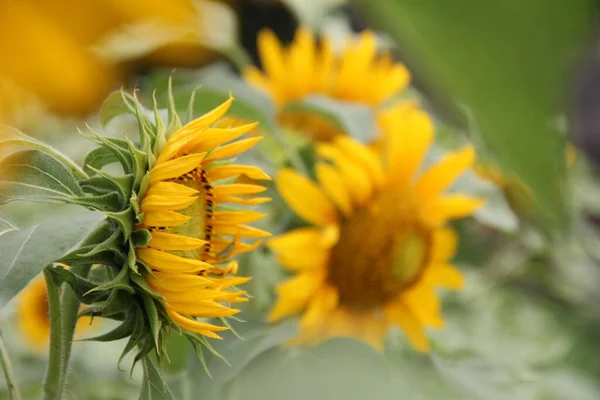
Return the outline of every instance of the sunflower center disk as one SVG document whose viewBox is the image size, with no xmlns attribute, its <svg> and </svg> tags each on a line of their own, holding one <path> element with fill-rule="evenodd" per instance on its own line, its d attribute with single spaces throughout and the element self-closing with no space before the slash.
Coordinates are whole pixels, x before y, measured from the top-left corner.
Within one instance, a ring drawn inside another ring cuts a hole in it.
<svg viewBox="0 0 600 400">
<path fill-rule="evenodd" d="M 213 190 L 206 173 L 203 169 L 197 169 L 176 179 L 176 182 L 185 186 L 189 187 L 198 191 L 198 200 L 186 208 L 177 211 L 177 212 L 190 218 L 190 220 L 184 224 L 169 229 L 171 233 L 203 240 L 210 241 L 213 233 L 212 219 L 214 206 Z M 172 253 L 184 257 L 202 261 L 206 261 L 208 253 L 210 252 L 210 245 L 207 245 L 202 248 L 194 250 L 184 251 L 169 251 Z"/>
<path fill-rule="evenodd" d="M 328 282 L 338 290 L 340 305 L 356 310 L 366 310 L 381 306 L 392 300 L 418 279 L 428 261 L 431 244 L 429 233 L 417 225 L 415 208 L 399 193 L 384 193 L 364 208 L 358 210 L 341 224 L 339 241 L 331 251 L 328 268 Z"/>
</svg>

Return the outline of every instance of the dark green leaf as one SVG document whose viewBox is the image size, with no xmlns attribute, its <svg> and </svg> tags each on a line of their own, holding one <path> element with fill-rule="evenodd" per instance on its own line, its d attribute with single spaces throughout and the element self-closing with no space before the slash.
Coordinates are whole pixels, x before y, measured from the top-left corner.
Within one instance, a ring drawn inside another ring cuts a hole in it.
<svg viewBox="0 0 600 400">
<path fill-rule="evenodd" d="M 142 386 L 142 388 L 139 399 L 142 400 L 173 400 L 173 397 L 163 378 L 160 369 L 155 364 L 151 357 L 144 357 L 142 360 L 144 375 Z"/>
<path fill-rule="evenodd" d="M 0 241 L 0 286 L 0 307 L 2 307 L 23 288 L 45 267 L 57 260 L 70 249 L 77 244 L 105 217 L 101 214 L 88 212 L 84 214 L 73 216 L 63 219 L 45 222 L 25 229 L 9 231 L 3 234 Z"/>
</svg>

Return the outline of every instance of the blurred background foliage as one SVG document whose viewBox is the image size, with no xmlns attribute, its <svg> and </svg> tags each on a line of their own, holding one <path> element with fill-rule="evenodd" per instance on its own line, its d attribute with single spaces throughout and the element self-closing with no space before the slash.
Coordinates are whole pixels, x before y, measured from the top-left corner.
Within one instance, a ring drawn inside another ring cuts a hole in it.
<svg viewBox="0 0 600 400">
<path fill-rule="evenodd" d="M 154 92 L 162 106 L 168 77 L 172 75 L 177 106 L 185 113 L 191 92 L 196 93 L 192 113 L 197 116 L 223 101 L 231 90 L 237 99 L 231 113 L 244 120 L 258 120 L 266 138 L 256 151 L 243 156 L 271 173 L 294 155 L 304 162 L 303 146 L 281 132 L 271 100 L 243 82 L 237 74 L 242 64 L 257 60 L 256 37 L 258 30 L 270 26 L 283 42 L 289 42 L 300 22 L 337 38 L 368 27 L 381 32 L 381 42 L 409 67 L 414 80 L 410 94 L 435 115 L 438 149 L 451 148 L 467 139 L 477 143 L 480 161 L 517 184 L 498 186 L 474 173 L 458 184 L 489 197 L 488 206 L 471 219 L 457 223 L 462 237 L 457 263 L 468 273 L 468 289 L 444 296 L 447 328 L 433 333 L 433 352 L 424 356 L 413 351 L 399 332 L 395 332 L 382 355 L 362 343 L 339 339 L 308 350 L 281 345 L 295 333 L 294 320 L 268 327 L 263 317 L 273 302 L 273 286 L 283 274 L 265 248 L 243 257 L 241 273 L 255 277 L 247 288 L 253 297 L 235 327 L 242 340 L 230 332 L 215 347 L 229 363 L 209 353 L 203 366 L 183 341 L 173 337 L 166 377 L 174 398 L 191 399 L 356 399 L 600 399 L 600 294 L 600 262 L 598 222 L 600 187 L 595 171 L 579 148 L 574 165 L 567 167 L 565 149 L 568 142 L 578 143 L 571 114 L 581 63 L 594 50 L 593 41 L 598 28 L 598 3 L 591 0 L 474 1 L 358 0 L 349 3 L 338 0 L 290 1 L 246 0 L 215 2 L 160 1 L 79 1 L 5 0 L 0 6 L 0 118 L 57 147 L 81 163 L 90 146 L 76 131 L 85 121 L 115 136 L 132 128 L 133 119 L 123 115 L 118 95 L 103 99 L 117 87 L 136 88 L 149 105 Z M 67 395 L 74 399 L 130 399 L 139 394 L 140 371 L 135 369 L 130 380 L 127 359 L 119 372 L 115 367 L 122 344 L 85 343 L 76 345 Z M 13 303 L 1 310 L 2 331 L 16 365 L 20 385 L 27 398 L 38 396 L 46 355 L 31 352 L 15 329 Z M 9 205 L 0 207 L 0 215 L 21 226 L 73 212 L 70 206 Z M 269 220 L 263 223 L 275 232 L 290 221 L 281 200 L 273 193 Z M 342 108 L 325 111 L 340 125 L 361 134 L 349 111 Z M 3 381 L 0 398 L 9 398 Z M 600 113 L 600 104 L 585 105 Z"/>
</svg>

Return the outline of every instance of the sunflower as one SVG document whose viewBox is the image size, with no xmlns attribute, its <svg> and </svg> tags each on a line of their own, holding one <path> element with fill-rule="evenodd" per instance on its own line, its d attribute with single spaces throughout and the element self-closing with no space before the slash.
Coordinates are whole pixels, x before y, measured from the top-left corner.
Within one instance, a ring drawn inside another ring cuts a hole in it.
<svg viewBox="0 0 600 400">
<path fill-rule="evenodd" d="M 46 282 L 42 274 L 32 280 L 20 295 L 17 313 L 19 327 L 26 340 L 32 349 L 41 350 L 48 344 L 50 331 L 49 309 Z M 90 317 L 81 317 L 77 323 L 77 331 L 80 333 L 85 331 L 91 327 L 92 321 Z"/>
<path fill-rule="evenodd" d="M 312 225 L 293 230 L 270 240 L 267 245 L 276 255 L 280 263 L 295 275 L 277 286 L 278 299 L 269 317 L 272 322 L 294 314 L 303 314 L 299 326 L 300 333 L 294 342 L 312 345 L 332 337 L 344 336 L 355 337 L 381 349 L 384 336 L 390 326 L 399 326 L 416 349 L 427 352 L 429 345 L 424 329 L 443 327 L 439 300 L 435 292 L 436 288 L 460 289 L 464 283 L 463 275 L 450 263 L 456 251 L 457 235 L 446 223 L 451 220 L 468 216 L 483 204 L 484 200 L 457 193 L 444 193 L 458 177 L 474 164 L 475 154 L 472 147 L 466 147 L 448 155 L 421 173 L 419 169 L 433 138 L 433 127 L 428 115 L 411 104 L 400 104 L 386 111 L 381 120 L 387 140 L 385 153 L 380 154 L 346 136 L 338 136 L 330 142 L 317 144 L 317 152 L 320 158 L 316 165 L 318 184 L 289 169 L 282 169 L 276 179 L 276 185 L 287 204 L 301 217 Z"/>
<path fill-rule="evenodd" d="M 253 250 L 261 244 L 260 239 L 251 245 L 241 242 L 242 238 L 259 239 L 271 236 L 268 232 L 246 225 L 265 217 L 263 213 L 231 207 L 259 204 L 270 201 L 269 197 L 254 197 L 265 190 L 264 186 L 232 182 L 236 177 L 243 175 L 255 180 L 270 179 L 262 170 L 253 166 L 230 165 L 224 161 L 254 146 L 262 137 L 256 136 L 240 140 L 235 140 L 254 129 L 256 123 L 224 128 L 221 121 L 234 100 L 231 96 L 227 101 L 210 112 L 184 126 L 172 134 L 158 155 L 148 175 L 148 189 L 142 197 L 140 208 L 144 215 L 142 224 L 137 228 L 149 230 L 151 239 L 147 247 L 136 249 L 136 256 L 149 270 L 146 279 L 153 291 L 162 296 L 162 302 L 169 318 L 183 329 L 213 338 L 220 338 L 216 333 L 228 328 L 196 320 L 196 316 L 202 318 L 228 317 L 240 311 L 225 304 L 246 301 L 245 292 L 233 287 L 247 282 L 250 278 L 229 276 L 237 271 L 236 261 L 230 261 L 236 254 Z"/>
<path fill-rule="evenodd" d="M 244 72 L 244 77 L 252 85 L 272 95 L 279 108 L 279 120 L 285 127 L 300 128 L 316 140 L 327 141 L 342 132 L 326 118 L 310 113 L 304 112 L 296 107 L 285 107 L 314 95 L 325 96 L 337 101 L 353 102 L 374 109 L 379 108 L 407 87 L 410 81 L 410 74 L 404 65 L 393 61 L 389 53 L 377 54 L 376 36 L 370 31 L 362 32 L 357 39 L 349 40 L 339 57 L 334 52 L 330 38 L 325 37 L 318 44 L 310 30 L 300 27 L 297 32 L 294 40 L 288 49 L 284 49 L 274 33 L 268 30 L 260 31 L 258 38 L 259 55 L 264 71 L 249 66 Z"/>
</svg>

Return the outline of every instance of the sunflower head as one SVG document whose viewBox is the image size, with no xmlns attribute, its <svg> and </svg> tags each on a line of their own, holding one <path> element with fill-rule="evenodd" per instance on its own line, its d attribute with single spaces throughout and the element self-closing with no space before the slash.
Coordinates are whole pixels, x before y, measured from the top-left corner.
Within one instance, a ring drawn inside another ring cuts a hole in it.
<svg viewBox="0 0 600 400">
<path fill-rule="evenodd" d="M 462 173 L 473 165 L 475 157 L 471 146 L 448 155 L 420 174 L 419 169 L 433 138 L 433 127 L 428 115 L 413 105 L 401 104 L 387 111 L 382 117 L 382 126 L 387 130 L 385 151 L 378 152 L 345 136 L 339 136 L 329 143 L 316 144 L 320 159 L 315 167 L 318 184 L 289 169 L 282 170 L 276 178 L 277 188 L 289 206 L 311 225 L 285 233 L 269 241 L 269 246 L 284 267 L 295 274 L 276 288 L 279 298 L 270 315 L 271 322 L 295 314 L 302 314 L 300 333 L 296 341 L 310 345 L 335 336 L 350 336 L 359 338 L 379 348 L 389 326 L 399 326 L 418 350 L 425 351 L 429 348 L 424 328 L 440 328 L 443 324 L 436 287 L 459 289 L 463 284 L 463 276 L 450 262 L 456 250 L 456 234 L 446 223 L 451 220 L 468 216 L 481 206 L 484 201 L 461 194 L 445 192 Z"/>
<path fill-rule="evenodd" d="M 311 31 L 301 26 L 297 31 L 294 40 L 288 48 L 284 49 L 274 33 L 268 30 L 261 31 L 258 38 L 258 49 L 263 71 L 251 66 L 244 71 L 244 77 L 249 83 L 271 95 L 279 108 L 279 119 L 284 126 L 303 131 L 312 138 L 318 140 L 329 140 L 341 132 L 341 129 L 328 119 L 302 109 L 297 104 L 311 96 L 323 96 L 336 101 L 357 103 L 371 109 L 375 109 L 394 97 L 406 88 L 410 80 L 410 74 L 403 64 L 393 62 L 389 53 L 378 54 L 375 35 L 369 31 L 362 32 L 357 38 L 348 39 L 342 51 L 338 55 L 334 50 L 331 40 L 325 37 L 317 41 Z"/>
<path fill-rule="evenodd" d="M 245 292 L 237 287 L 248 281 L 250 277 L 237 277 L 236 254 L 254 250 L 269 233 L 249 225 L 266 215 L 250 209 L 271 199 L 258 195 L 266 189 L 256 182 L 270 178 L 257 167 L 233 164 L 230 159 L 254 146 L 262 137 L 254 135 L 243 138 L 257 123 L 233 124 L 226 114 L 234 100 L 231 96 L 213 110 L 196 119 L 181 122 L 170 91 L 166 122 L 155 104 L 154 111 L 146 109 L 134 96 L 118 93 L 108 100 L 111 107 L 121 106 L 121 113 L 129 112 L 137 119 L 138 131 L 136 140 L 103 136 L 94 132 L 92 138 L 100 145 L 88 154 L 83 170 L 71 162 L 63 171 L 75 170 L 82 179 L 70 181 L 69 194 L 65 201 L 105 212 L 106 218 L 90 232 L 74 250 L 55 262 L 58 266 L 48 269 L 58 281 L 70 285 L 81 302 L 88 305 L 81 315 L 114 319 L 122 323 L 116 329 L 92 339 L 105 341 L 129 338 L 124 354 L 137 348 L 136 362 L 153 350 L 160 356 L 173 329 L 186 335 L 197 350 L 209 345 L 207 337 L 219 339 L 218 332 L 228 329 L 226 321 L 206 321 L 214 318 L 223 319 L 239 312 L 231 305 L 246 301 Z M 116 163 L 124 172 L 120 175 L 109 174 L 103 167 Z M 82 274 L 60 267 L 60 264 L 77 265 Z M 251 183 L 239 183 L 240 175 L 251 179 Z M 43 157 L 31 151 L 20 155 Z M 92 265 L 98 266 L 87 276 Z"/>
</svg>

